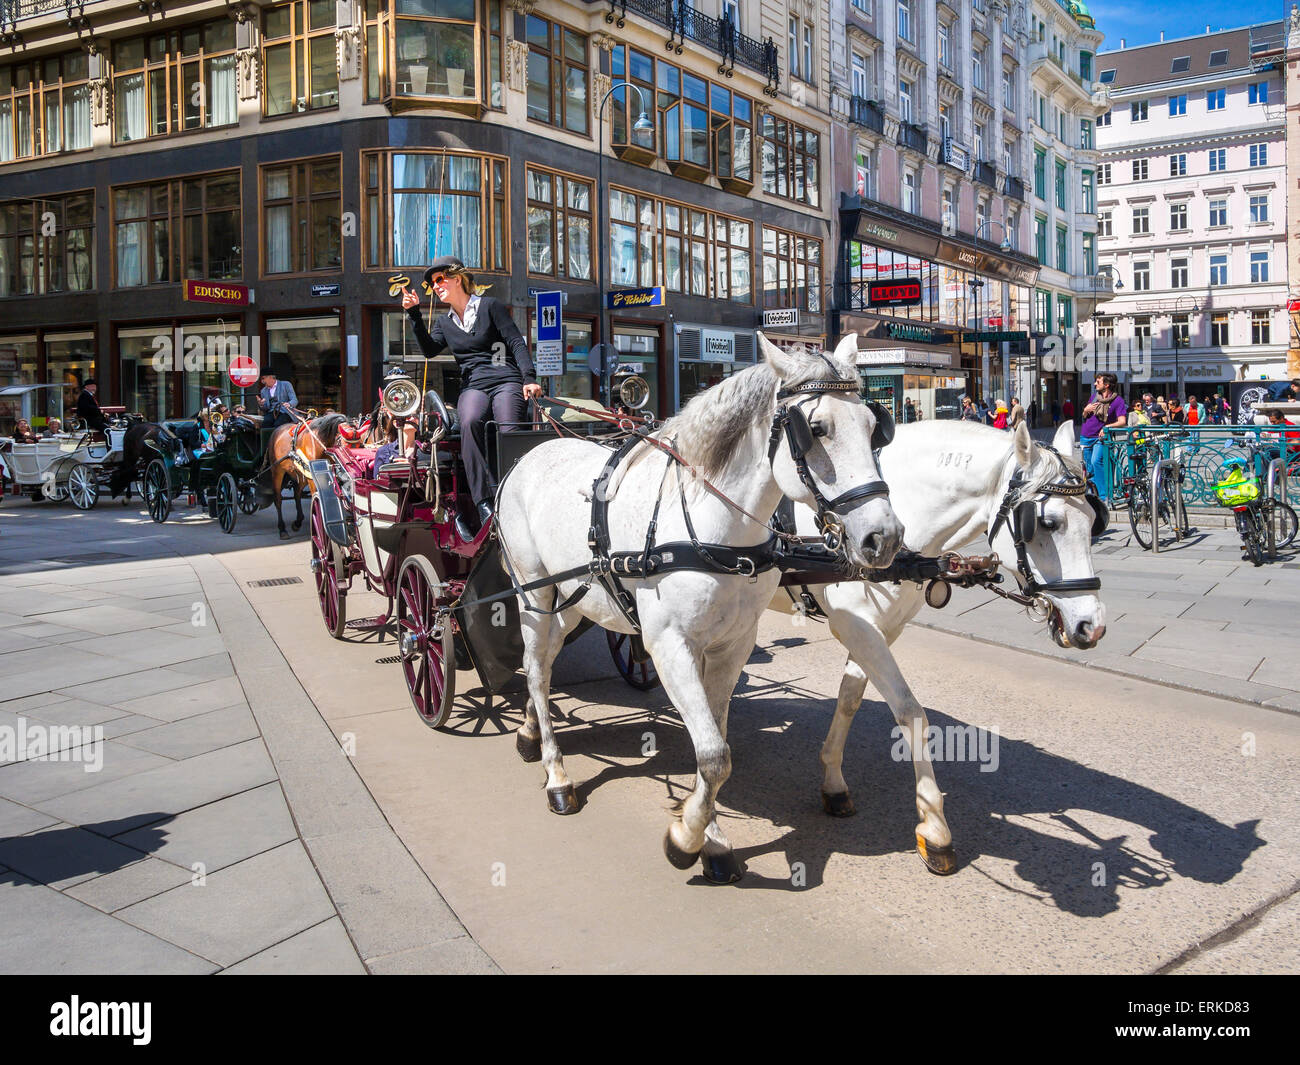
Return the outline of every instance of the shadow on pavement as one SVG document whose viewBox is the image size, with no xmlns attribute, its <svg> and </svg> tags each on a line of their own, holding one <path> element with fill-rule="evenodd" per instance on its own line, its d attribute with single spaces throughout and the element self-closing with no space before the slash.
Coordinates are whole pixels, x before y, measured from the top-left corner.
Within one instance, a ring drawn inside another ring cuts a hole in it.
<svg viewBox="0 0 1300 1065">
<path fill-rule="evenodd" d="M 53 828 L 27 835 L 0 839 L 0 864 L 9 868 L 0 874 L 0 884 L 16 884 L 21 876 L 45 884 L 57 884 L 111 873 L 133 864 L 148 856 L 167 840 L 167 832 L 162 827 L 174 818 L 170 815 L 156 811 L 149 814 L 138 814 L 122 820 Z M 134 832 L 131 847 L 113 841 L 112 836 L 129 831 Z M 142 819 L 154 822 L 144 828 L 139 828 Z"/>
</svg>

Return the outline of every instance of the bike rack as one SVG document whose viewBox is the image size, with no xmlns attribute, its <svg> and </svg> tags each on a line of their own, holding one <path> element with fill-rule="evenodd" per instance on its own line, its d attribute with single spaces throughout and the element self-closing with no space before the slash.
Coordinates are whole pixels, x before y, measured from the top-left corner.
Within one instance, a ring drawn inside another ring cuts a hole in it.
<svg viewBox="0 0 1300 1065">
<path fill-rule="evenodd" d="M 1180 464 L 1176 459 L 1163 458 L 1154 465 L 1150 476 L 1149 491 L 1152 552 L 1159 553 L 1160 547 L 1158 532 L 1161 494 L 1163 482 L 1167 477 L 1172 487 L 1170 505 L 1176 542 L 1180 542 L 1184 539 L 1183 528 L 1178 516 L 1182 513 L 1181 494 Z"/>
<path fill-rule="evenodd" d="M 1286 503 L 1288 489 L 1286 463 L 1279 457 L 1270 460 L 1267 467 L 1266 480 L 1266 496 L 1279 503 Z M 1277 558 L 1276 529 L 1275 522 L 1270 519 L 1267 523 L 1267 545 L 1270 561 Z M 1277 493 L 1280 486 L 1280 495 Z"/>
</svg>

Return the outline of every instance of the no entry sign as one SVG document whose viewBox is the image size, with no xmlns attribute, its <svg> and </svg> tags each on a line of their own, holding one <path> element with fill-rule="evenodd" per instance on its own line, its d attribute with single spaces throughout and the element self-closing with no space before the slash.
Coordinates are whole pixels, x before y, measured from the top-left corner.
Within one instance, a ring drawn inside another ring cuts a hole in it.
<svg viewBox="0 0 1300 1065">
<path fill-rule="evenodd" d="M 258 366 L 252 359 L 246 356 L 238 356 L 231 362 L 228 372 L 230 379 L 237 387 L 244 388 L 252 385 L 258 380 Z"/>
</svg>

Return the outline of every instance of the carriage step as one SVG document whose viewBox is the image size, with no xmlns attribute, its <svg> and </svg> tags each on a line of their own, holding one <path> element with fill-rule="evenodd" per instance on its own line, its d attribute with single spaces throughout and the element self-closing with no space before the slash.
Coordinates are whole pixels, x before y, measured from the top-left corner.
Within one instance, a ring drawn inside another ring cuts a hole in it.
<svg viewBox="0 0 1300 1065">
<path fill-rule="evenodd" d="M 361 631 L 372 631 L 386 628 L 388 624 L 389 620 L 387 615 L 377 617 L 356 619 L 344 623 L 346 629 Z"/>
<path fill-rule="evenodd" d="M 247 582 L 249 587 L 271 587 L 298 584 L 302 583 L 302 578 L 294 576 L 295 577 L 284 577 L 265 579 Z"/>
<path fill-rule="evenodd" d="M 402 661 L 400 655 L 393 656 L 388 656 L 375 659 L 375 664 L 388 665 L 398 664 Z"/>
</svg>

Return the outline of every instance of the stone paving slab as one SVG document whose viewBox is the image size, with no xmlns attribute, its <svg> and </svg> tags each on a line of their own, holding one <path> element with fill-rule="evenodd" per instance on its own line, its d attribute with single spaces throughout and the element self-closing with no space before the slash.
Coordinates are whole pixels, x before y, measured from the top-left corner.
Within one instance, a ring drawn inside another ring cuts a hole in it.
<svg viewBox="0 0 1300 1065">
<path fill-rule="evenodd" d="M 256 722 L 247 707 L 242 704 L 142 730 L 133 730 L 122 739 L 123 744 L 175 759 L 184 759 L 237 744 L 258 736 Z"/>
<path fill-rule="evenodd" d="M 250 957 L 334 916 L 334 909 L 300 841 L 295 841 L 208 875 L 201 886 L 188 883 L 116 912 L 119 918 L 225 967 Z"/>
<path fill-rule="evenodd" d="M 101 795 L 122 780 L 129 781 L 137 775 L 161 768 L 172 769 L 177 764 L 169 759 L 106 740 L 102 746 L 103 766 L 97 771 L 87 771 L 87 762 L 45 762 L 31 761 L 0 767 L 0 796 L 41 809 L 78 825 L 108 812 L 94 807 L 94 800 L 78 802 L 73 796 L 88 791 Z M 84 810 L 85 816 L 69 816 L 63 811 L 72 808 Z"/>
<path fill-rule="evenodd" d="M 366 973 L 366 967 L 361 963 L 342 923 L 336 916 L 293 936 L 223 970 L 223 975 L 359 975 Z"/>
<path fill-rule="evenodd" d="M 0 842 L 9 837 L 21 836 L 27 833 L 58 823 L 57 818 L 6 799 L 0 799 Z"/>
<path fill-rule="evenodd" d="M 152 897 L 189 882 L 196 873 L 191 870 L 151 856 L 116 871 L 106 873 L 67 888 L 65 893 L 104 912 L 109 913 Z"/>
<path fill-rule="evenodd" d="M 74 898 L 10 872 L 0 876 L 6 919 L 0 938 L 0 974 L 31 975 L 60 974 L 66 975 L 199 974 L 215 972 L 220 966 L 174 944 L 106 914 Z"/>
<path fill-rule="evenodd" d="M 0 860 L 7 866 L 36 881 L 55 888 L 67 888 L 105 873 L 122 869 L 143 859 L 142 852 L 76 826 L 57 824 L 20 837 L 0 840 Z"/>
</svg>

